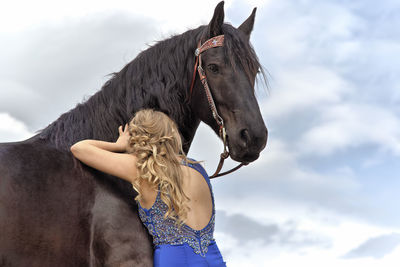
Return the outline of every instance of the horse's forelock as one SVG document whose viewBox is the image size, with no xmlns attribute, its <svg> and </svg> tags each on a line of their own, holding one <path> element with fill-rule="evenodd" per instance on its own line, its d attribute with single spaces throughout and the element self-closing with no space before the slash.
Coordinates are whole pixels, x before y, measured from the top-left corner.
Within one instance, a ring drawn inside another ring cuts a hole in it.
<svg viewBox="0 0 400 267">
<path fill-rule="evenodd" d="M 228 62 L 227 63 L 233 67 L 234 71 L 237 71 L 237 64 L 240 64 L 249 80 L 252 80 L 254 73 L 258 71 L 264 76 L 264 72 L 262 67 L 256 54 L 252 46 L 249 41 L 245 38 L 244 34 L 229 24 L 225 23 L 222 27 L 224 36 L 224 49 L 225 57 Z M 267 80 L 264 77 L 264 82 Z"/>
</svg>

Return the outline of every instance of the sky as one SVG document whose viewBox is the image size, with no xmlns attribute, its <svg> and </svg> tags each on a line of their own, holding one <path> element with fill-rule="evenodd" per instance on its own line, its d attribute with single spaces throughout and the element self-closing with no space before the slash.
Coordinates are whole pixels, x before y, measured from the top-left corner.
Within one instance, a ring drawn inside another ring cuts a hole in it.
<svg viewBox="0 0 400 267">
<path fill-rule="evenodd" d="M 237 27 L 250 15 L 253 7 L 258 8 L 251 40 L 262 64 L 268 73 L 269 88 L 260 84 L 256 92 L 263 117 L 269 131 L 268 144 L 257 161 L 228 176 L 212 180 L 217 210 L 215 238 L 228 266 L 265 266 L 280 267 L 295 266 L 388 267 L 397 266 L 400 261 L 400 215 L 398 207 L 400 200 L 400 82 L 400 2 L 393 0 L 374 1 L 312 0 L 233 0 L 225 2 L 225 21 Z M 200 6 L 197 1 L 62 1 L 9 1 L 0 8 L 0 142 L 22 140 L 31 136 L 101 88 L 108 78 L 107 74 L 119 70 L 140 52 L 157 41 L 209 22 L 218 1 L 204 0 Z M 188 156 L 204 161 L 209 173 L 214 172 L 223 145 L 208 127 L 201 124 Z M 234 166 L 234 162 L 228 162 L 227 166 Z"/>
</svg>

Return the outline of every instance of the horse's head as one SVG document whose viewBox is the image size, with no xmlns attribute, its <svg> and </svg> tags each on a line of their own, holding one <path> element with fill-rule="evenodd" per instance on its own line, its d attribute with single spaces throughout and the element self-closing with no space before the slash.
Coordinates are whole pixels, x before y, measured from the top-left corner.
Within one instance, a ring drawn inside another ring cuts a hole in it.
<svg viewBox="0 0 400 267">
<path fill-rule="evenodd" d="M 217 109 L 225 124 L 229 151 L 232 159 L 247 163 L 256 160 L 266 144 L 268 133 L 259 109 L 254 90 L 254 85 L 257 74 L 260 70 L 261 66 L 253 49 L 249 42 L 250 34 L 253 28 L 256 8 L 248 19 L 237 29 L 228 24 L 223 24 L 224 16 L 223 1 L 216 6 L 213 17 L 208 26 L 204 28 L 202 42 L 219 35 L 224 35 L 224 43 L 222 47 L 214 47 L 203 52 L 201 56 L 202 66 L 205 71 L 208 83 Z M 215 132 L 219 134 L 219 127 L 210 110 L 202 84 L 196 79 L 191 102 L 194 105 L 200 119 L 213 128 Z"/>
</svg>

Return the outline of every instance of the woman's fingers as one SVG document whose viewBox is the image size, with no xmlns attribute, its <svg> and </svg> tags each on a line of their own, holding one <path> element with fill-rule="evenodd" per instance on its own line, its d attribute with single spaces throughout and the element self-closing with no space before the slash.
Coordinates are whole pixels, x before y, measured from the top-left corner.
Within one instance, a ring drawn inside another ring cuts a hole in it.
<svg viewBox="0 0 400 267">
<path fill-rule="evenodd" d="M 118 129 L 119 133 L 119 135 L 128 134 L 129 134 L 128 124 L 126 124 L 125 123 L 124 128 L 121 124 Z"/>
</svg>

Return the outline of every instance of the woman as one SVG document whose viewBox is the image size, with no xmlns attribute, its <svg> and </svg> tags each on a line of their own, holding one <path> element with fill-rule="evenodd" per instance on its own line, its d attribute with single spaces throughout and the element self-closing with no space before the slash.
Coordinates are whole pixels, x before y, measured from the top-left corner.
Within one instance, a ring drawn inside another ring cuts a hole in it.
<svg viewBox="0 0 400 267">
<path fill-rule="evenodd" d="M 130 182 L 138 194 L 135 199 L 138 204 L 139 216 L 153 238 L 154 250 L 154 266 L 226 266 L 213 237 L 215 213 L 214 199 L 209 178 L 207 174 L 200 164 L 187 159 L 182 150 L 181 138 L 175 123 L 162 112 L 146 109 L 137 112 L 129 124 L 119 128 L 119 137 L 115 143 L 96 140 L 86 140 L 80 141 L 71 146 L 71 151 L 75 157 L 87 165 Z"/>
</svg>

